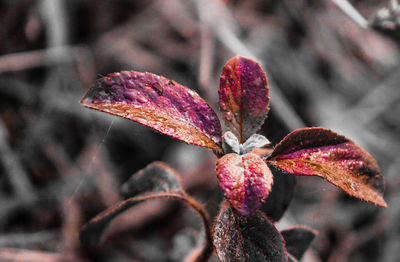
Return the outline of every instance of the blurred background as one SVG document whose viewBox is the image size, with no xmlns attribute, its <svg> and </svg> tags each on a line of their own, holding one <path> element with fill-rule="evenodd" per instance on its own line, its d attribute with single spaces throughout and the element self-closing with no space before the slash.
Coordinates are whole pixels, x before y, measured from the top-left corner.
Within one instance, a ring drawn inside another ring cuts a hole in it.
<svg viewBox="0 0 400 262">
<path fill-rule="evenodd" d="M 188 192 L 204 204 L 214 216 L 222 196 L 215 175 L 215 158 L 211 151 L 185 144 L 154 132 L 133 122 L 83 108 L 78 102 L 96 79 L 109 73 L 124 70 L 146 71 L 165 76 L 197 91 L 217 111 L 217 93 L 220 73 L 227 60 L 238 54 L 256 59 L 261 63 L 269 79 L 272 106 L 268 118 L 260 132 L 276 143 L 292 130 L 308 126 L 321 126 L 332 129 L 348 137 L 369 151 L 377 160 L 386 179 L 385 199 L 390 207 L 383 209 L 349 197 L 333 186 L 316 177 L 299 177 L 291 206 L 278 224 L 279 229 L 298 224 L 304 224 L 320 231 L 302 261 L 399 261 L 400 239 L 400 119 L 400 75 L 399 22 L 396 1 L 264 0 L 235 1 L 231 0 L 153 0 L 145 1 L 123 0 L 106 1 L 84 0 L 2 0 L 0 4 L 0 261 L 181 261 L 191 250 L 202 233 L 199 220 L 187 207 L 174 202 L 156 201 L 135 207 L 113 221 L 100 247 L 83 246 L 79 241 L 79 228 L 98 213 L 120 201 L 119 188 L 131 175 L 155 160 L 164 161 L 181 173 L 182 184 Z"/>
</svg>

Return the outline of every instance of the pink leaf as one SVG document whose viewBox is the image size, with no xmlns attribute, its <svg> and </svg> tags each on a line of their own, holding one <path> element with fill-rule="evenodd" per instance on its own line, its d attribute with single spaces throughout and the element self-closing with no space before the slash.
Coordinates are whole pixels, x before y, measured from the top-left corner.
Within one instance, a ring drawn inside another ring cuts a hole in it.
<svg viewBox="0 0 400 262">
<path fill-rule="evenodd" d="M 267 161 L 272 164 L 289 173 L 296 175 L 307 175 L 320 176 L 343 190 L 350 195 L 383 207 L 388 207 L 382 195 L 384 188 L 384 179 L 374 158 L 362 148 L 347 138 L 330 130 L 322 128 L 305 128 L 294 131 L 283 139 L 275 148 L 273 152 Z"/>
<path fill-rule="evenodd" d="M 147 126 L 162 133 L 183 141 L 187 143 L 210 148 L 220 150 L 221 130 L 219 119 L 213 110 L 197 93 L 192 90 L 166 78 L 149 73 L 144 73 L 132 71 L 121 71 L 123 72 L 109 74 L 108 76 L 100 79 L 90 88 L 81 102 L 86 107 L 126 118 Z"/>
<path fill-rule="evenodd" d="M 247 139 L 259 129 L 263 123 L 269 110 L 269 90 L 265 73 L 257 62 L 247 58 L 236 56 L 228 61 L 224 67 L 220 79 L 219 100 L 219 104 L 227 126 L 239 139 L 240 143 L 244 143 Z"/>
<path fill-rule="evenodd" d="M 217 161 L 217 175 L 219 179 L 222 190 L 226 198 L 235 209 L 243 216 L 247 216 L 253 213 L 256 209 L 260 207 L 262 201 L 266 199 L 271 189 L 273 181 L 272 174 L 265 162 L 256 154 L 250 153 L 243 155 L 232 153 L 224 156 Z"/>
</svg>

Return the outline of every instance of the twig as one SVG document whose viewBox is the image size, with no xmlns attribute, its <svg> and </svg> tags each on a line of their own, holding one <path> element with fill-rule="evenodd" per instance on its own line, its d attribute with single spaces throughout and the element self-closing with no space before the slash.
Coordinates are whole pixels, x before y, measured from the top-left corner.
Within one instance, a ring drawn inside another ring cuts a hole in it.
<svg viewBox="0 0 400 262">
<path fill-rule="evenodd" d="M 361 27 L 365 29 L 369 28 L 369 25 L 367 20 L 346 0 L 332 0 L 332 2 L 336 4 L 346 15 Z"/>
<path fill-rule="evenodd" d="M 53 230 L 51 231 L 43 231 L 31 233 L 20 233 L 2 234 L 0 237 L 0 247 L 6 247 L 4 246 L 14 247 L 18 246 L 19 247 L 25 247 L 36 244 L 41 244 L 58 239 L 60 236 L 60 232 L 57 230 Z"/>
<path fill-rule="evenodd" d="M 3 248 L 5 249 L 0 249 L 0 261 L 8 261 L 31 262 L 59 262 L 63 261 L 63 257 L 60 254 L 42 251 L 28 250 L 24 249 L 8 248 Z"/>
<path fill-rule="evenodd" d="M 0 159 L 4 166 L 9 179 L 16 192 L 19 197 L 25 200 L 35 198 L 35 194 L 34 189 L 29 179 L 29 176 L 22 167 L 18 156 L 9 146 L 5 138 L 6 131 L 3 123 L 0 119 Z"/>
<path fill-rule="evenodd" d="M 197 201 L 192 198 L 188 196 L 186 196 L 185 202 L 190 205 L 193 209 L 197 211 L 200 216 L 202 220 L 205 236 L 204 242 L 203 246 L 193 251 L 193 252 L 189 257 L 185 259 L 185 262 L 204 262 L 208 261 L 213 252 L 213 248 L 211 230 L 211 222 L 207 212 L 202 205 L 200 205 Z"/>
<path fill-rule="evenodd" d="M 27 51 L 9 54 L 0 56 L 0 73 L 4 72 L 25 70 L 27 69 L 34 68 L 39 66 L 56 64 L 60 63 L 73 61 L 75 54 L 81 54 L 88 51 L 85 47 L 77 46 L 59 46 L 45 49 L 31 51 Z"/>
<path fill-rule="evenodd" d="M 208 26 L 203 23 L 200 27 L 200 42 L 201 40 L 200 48 L 200 55 L 199 62 L 200 60 L 199 70 L 199 74 L 198 81 L 200 86 L 205 93 L 208 98 L 207 100 L 211 101 L 215 101 L 214 97 L 215 99 L 216 92 L 211 92 L 212 90 L 210 87 L 213 82 L 211 77 L 212 71 L 212 66 L 215 59 L 215 43 L 214 36 L 212 35 Z"/>
<path fill-rule="evenodd" d="M 65 12 L 65 8 L 63 6 L 63 0 L 42 0 L 40 7 L 41 7 L 41 12 L 47 26 L 46 27 L 48 39 L 48 43 L 49 47 L 57 47 L 65 45 L 67 42 L 67 17 Z"/>
<path fill-rule="evenodd" d="M 58 250 L 64 257 L 70 261 L 80 261 L 78 253 L 79 246 L 80 244 L 78 236 L 79 228 L 82 219 L 82 215 L 78 204 L 75 200 L 69 201 L 66 197 L 62 202 L 63 221 L 62 232 L 62 237 L 59 243 Z"/>
</svg>

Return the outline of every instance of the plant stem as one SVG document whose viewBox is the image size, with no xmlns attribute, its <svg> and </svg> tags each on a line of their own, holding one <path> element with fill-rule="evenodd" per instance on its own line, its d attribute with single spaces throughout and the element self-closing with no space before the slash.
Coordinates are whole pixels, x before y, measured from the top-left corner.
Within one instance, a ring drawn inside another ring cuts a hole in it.
<svg viewBox="0 0 400 262">
<path fill-rule="evenodd" d="M 203 246 L 196 249 L 183 261 L 185 262 L 204 262 L 208 261 L 213 252 L 212 238 L 211 233 L 211 226 L 210 219 L 207 212 L 203 206 L 190 196 L 186 195 L 186 198 L 183 198 L 184 201 L 195 210 L 198 212 L 202 220 L 205 236 L 204 242 Z"/>
</svg>

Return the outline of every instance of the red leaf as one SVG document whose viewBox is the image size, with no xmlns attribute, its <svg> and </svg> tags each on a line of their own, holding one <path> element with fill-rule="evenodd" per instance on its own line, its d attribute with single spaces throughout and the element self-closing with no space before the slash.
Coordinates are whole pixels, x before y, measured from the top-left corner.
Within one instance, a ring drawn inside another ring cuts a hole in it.
<svg viewBox="0 0 400 262">
<path fill-rule="evenodd" d="M 228 61 L 224 67 L 220 78 L 219 101 L 220 108 L 222 112 L 227 126 L 239 139 L 241 144 L 245 141 L 260 128 L 264 121 L 269 110 L 269 90 L 265 73 L 257 62 L 240 56 L 236 56 Z"/>
<path fill-rule="evenodd" d="M 219 144 L 221 139 L 221 126 L 217 116 L 211 107 L 195 92 L 175 82 L 154 74 L 131 71 L 121 71 L 123 72 L 109 74 L 108 76 L 100 79 L 90 88 L 81 102 L 86 107 L 126 118 L 132 120 L 149 127 L 162 133 L 183 141 L 187 143 L 210 148 L 220 150 Z"/>
<path fill-rule="evenodd" d="M 228 205 L 224 205 L 221 209 L 213 228 L 213 242 L 216 253 L 220 261 L 224 262 L 228 262 L 239 261 L 237 262 L 263 261 L 286 262 L 287 258 L 283 237 L 265 215 L 258 211 L 246 218 L 239 215 Z"/>
<path fill-rule="evenodd" d="M 226 198 L 235 209 L 243 216 L 248 216 L 253 213 L 256 209 L 260 207 L 262 201 L 266 199 L 271 189 L 273 181 L 272 174 L 265 162 L 256 154 L 250 153 L 243 155 L 232 153 L 224 156 L 217 161 L 217 174 L 221 188 Z"/>
<path fill-rule="evenodd" d="M 384 179 L 374 158 L 362 148 L 347 138 L 330 130 L 322 128 L 305 128 L 294 131 L 283 139 L 275 148 L 273 152 L 267 161 L 289 173 L 296 175 L 307 175 L 320 176 L 343 190 L 350 195 L 383 207 L 388 207 L 382 195 L 384 188 Z"/>
</svg>

